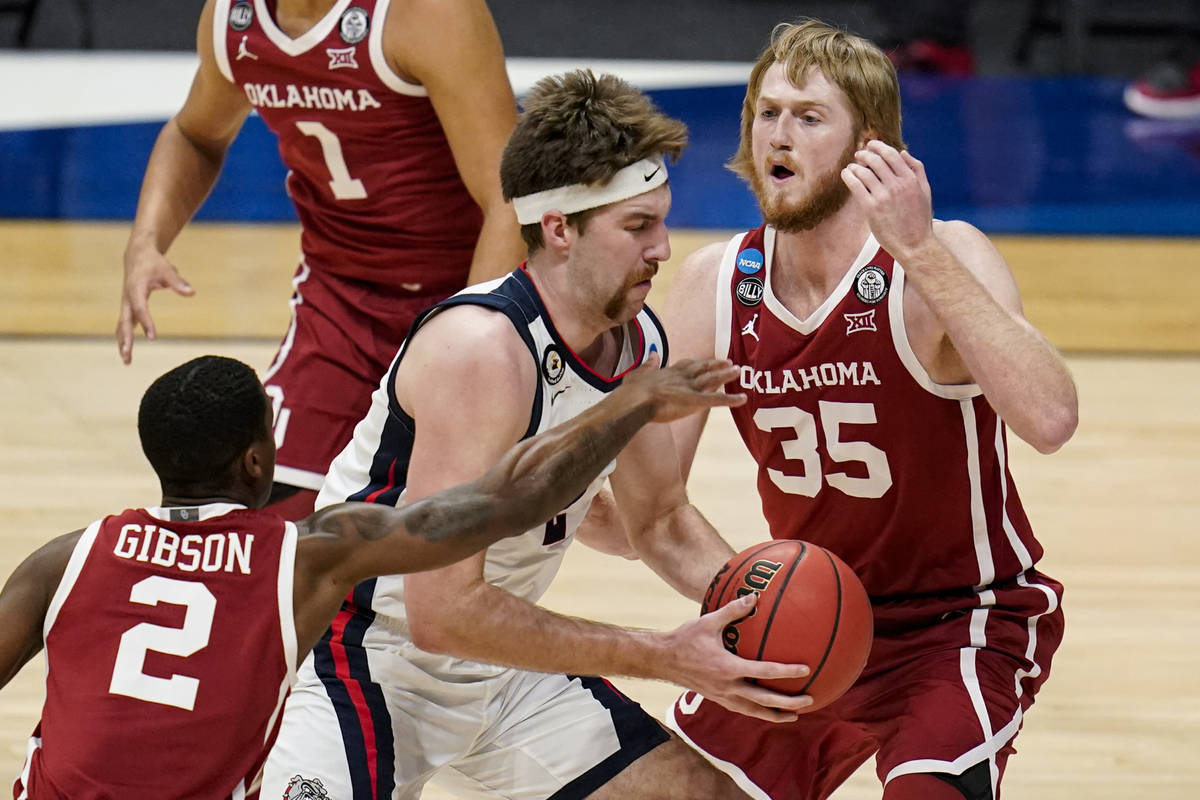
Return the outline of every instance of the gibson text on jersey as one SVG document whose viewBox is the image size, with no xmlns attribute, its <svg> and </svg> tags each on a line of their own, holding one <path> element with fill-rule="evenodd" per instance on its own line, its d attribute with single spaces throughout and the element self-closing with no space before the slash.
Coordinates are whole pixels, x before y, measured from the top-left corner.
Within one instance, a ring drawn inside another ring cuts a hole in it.
<svg viewBox="0 0 1200 800">
<path fill-rule="evenodd" d="M 192 534 L 181 536 L 170 530 L 154 525 L 125 524 L 122 528 L 113 551 L 116 556 L 166 567 L 173 567 L 185 572 L 222 572 L 232 573 L 236 571 L 247 575 L 251 573 L 250 559 L 254 535 L 249 533 L 223 532 L 204 535 Z"/>
</svg>

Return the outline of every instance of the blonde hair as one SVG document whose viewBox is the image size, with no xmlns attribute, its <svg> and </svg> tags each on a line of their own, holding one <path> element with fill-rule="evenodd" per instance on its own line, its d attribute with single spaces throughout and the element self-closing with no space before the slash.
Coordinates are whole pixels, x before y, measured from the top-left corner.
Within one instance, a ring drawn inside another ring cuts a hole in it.
<svg viewBox="0 0 1200 800">
<path fill-rule="evenodd" d="M 752 69 L 742 109 L 741 137 L 738 150 L 726 166 L 748 180 L 753 172 L 753 159 L 751 151 L 751 132 L 765 72 L 776 63 L 783 64 L 788 79 L 793 85 L 802 86 L 807 80 L 809 71 L 815 68 L 844 92 L 859 117 L 860 129 L 898 149 L 903 149 L 899 87 L 894 67 L 882 50 L 869 41 L 814 19 L 804 19 L 795 23 L 781 23 L 773 29 L 769 42 Z"/>
</svg>

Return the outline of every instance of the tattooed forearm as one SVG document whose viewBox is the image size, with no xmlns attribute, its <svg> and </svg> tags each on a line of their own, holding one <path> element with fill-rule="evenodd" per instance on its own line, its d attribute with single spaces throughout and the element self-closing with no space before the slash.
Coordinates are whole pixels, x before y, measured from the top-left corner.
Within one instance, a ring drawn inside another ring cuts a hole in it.
<svg viewBox="0 0 1200 800">
<path fill-rule="evenodd" d="M 525 527 L 535 526 L 559 511 L 580 495 L 650 418 L 651 412 L 648 406 L 639 404 L 624 408 L 611 404 L 601 404 L 556 429 L 529 440 L 512 449 L 498 465 L 483 476 L 479 482 L 485 491 L 508 501 L 497 509 L 497 515 L 510 524 L 519 520 Z"/>
<path fill-rule="evenodd" d="M 344 503 L 321 510 L 304 523 L 309 535 L 323 535 L 345 541 L 376 541 L 399 535 L 442 547 L 425 551 L 417 547 L 405 548 L 405 570 L 420 569 L 426 559 L 445 560 L 446 548 L 461 552 L 463 557 L 506 536 L 516 535 L 547 520 L 577 498 L 652 416 L 651 407 L 626 393 L 609 399 L 559 427 L 515 445 L 499 463 L 475 481 L 443 491 L 400 508 L 367 503 Z"/>
<path fill-rule="evenodd" d="M 348 503 L 327 507 L 313 515 L 310 525 L 314 530 L 325 531 L 345 539 L 360 539 L 370 541 L 381 539 L 393 533 L 398 523 L 396 510 L 390 507 L 367 503 Z"/>
</svg>

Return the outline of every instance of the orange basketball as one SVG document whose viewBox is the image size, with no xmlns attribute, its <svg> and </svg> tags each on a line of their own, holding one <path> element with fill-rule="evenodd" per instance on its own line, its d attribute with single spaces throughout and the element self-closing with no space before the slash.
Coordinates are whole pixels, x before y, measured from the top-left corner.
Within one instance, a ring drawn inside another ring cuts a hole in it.
<svg viewBox="0 0 1200 800">
<path fill-rule="evenodd" d="M 702 613 L 710 612 L 752 591 L 760 596 L 753 613 L 727 626 L 722 634 L 725 649 L 747 659 L 806 664 L 811 668 L 810 676 L 799 679 L 760 680 L 761 685 L 784 693 L 812 695 L 814 703 L 803 711 L 819 709 L 841 696 L 854 683 L 865 665 L 873 638 L 872 610 L 866 590 L 854 572 L 840 559 L 822 547 L 799 540 L 774 540 L 749 547 L 734 556 L 720 569 L 707 590 Z"/>
</svg>

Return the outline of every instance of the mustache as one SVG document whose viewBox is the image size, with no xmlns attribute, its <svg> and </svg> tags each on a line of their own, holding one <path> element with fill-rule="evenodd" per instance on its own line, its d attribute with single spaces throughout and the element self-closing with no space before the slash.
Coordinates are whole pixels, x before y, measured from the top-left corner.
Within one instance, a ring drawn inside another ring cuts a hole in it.
<svg viewBox="0 0 1200 800">
<path fill-rule="evenodd" d="M 767 155 L 764 159 L 764 171 L 769 174 L 774 166 L 781 166 L 794 173 L 799 173 L 798 166 L 792 154 L 785 151 L 778 151 Z"/>
<path fill-rule="evenodd" d="M 630 288 L 644 281 L 652 280 L 657 274 L 659 270 L 659 266 L 658 262 L 647 262 L 646 268 L 643 270 L 628 283 Z"/>
</svg>

